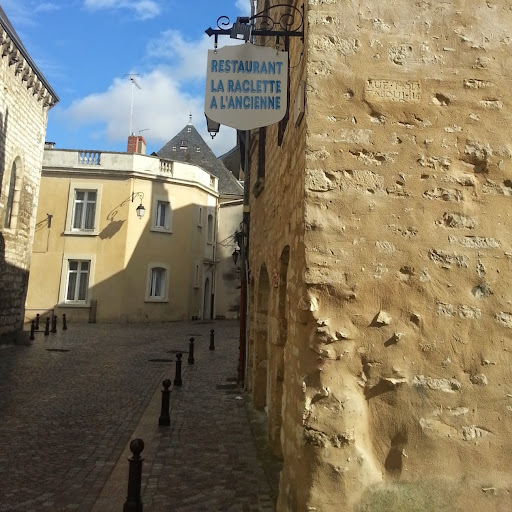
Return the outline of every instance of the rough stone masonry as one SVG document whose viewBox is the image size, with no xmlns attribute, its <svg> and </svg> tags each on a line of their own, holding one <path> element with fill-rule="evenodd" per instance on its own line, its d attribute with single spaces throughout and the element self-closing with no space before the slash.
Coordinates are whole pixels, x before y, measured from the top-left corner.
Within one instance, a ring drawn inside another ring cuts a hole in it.
<svg viewBox="0 0 512 512">
<path fill-rule="evenodd" d="M 260 398 L 262 368 L 266 369 L 266 400 L 270 421 L 277 415 L 283 426 L 276 439 L 284 459 L 277 510 L 305 512 L 364 511 L 512 511 L 512 385 L 510 381 L 512 341 L 511 238 L 512 168 L 511 119 L 512 5 L 506 0 L 394 1 L 370 0 L 308 0 L 303 62 L 290 76 L 292 105 L 300 79 L 306 83 L 306 110 L 302 124 L 287 124 L 283 145 L 277 148 L 273 129 L 266 134 L 266 166 L 264 190 L 251 199 L 251 271 L 254 277 L 251 327 L 253 393 Z M 274 401 L 275 355 L 283 318 L 287 322 L 281 397 Z M 284 248 L 290 249 L 287 273 L 280 272 Z M 279 278 L 287 277 L 284 315 Z M 290 174 L 303 185 L 285 190 Z M 290 59 L 300 57 L 295 41 Z M 267 351 L 257 345 L 268 339 Z"/>
<path fill-rule="evenodd" d="M 34 69 L 19 41 L 14 39 L 14 32 L 2 10 L 0 28 L 0 47 L 1 51 L 0 64 L 0 336 L 14 333 L 23 327 L 25 303 L 39 186 L 48 111 L 58 100 L 42 81 L 40 72 Z M 7 213 L 10 192 L 13 193 L 11 214 Z M 5 219 L 9 215 L 10 222 Z"/>
</svg>

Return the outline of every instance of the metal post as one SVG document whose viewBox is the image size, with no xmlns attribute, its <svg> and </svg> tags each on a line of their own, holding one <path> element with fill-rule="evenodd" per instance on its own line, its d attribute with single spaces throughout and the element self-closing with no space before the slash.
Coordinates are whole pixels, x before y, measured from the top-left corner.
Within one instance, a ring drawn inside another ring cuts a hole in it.
<svg viewBox="0 0 512 512">
<path fill-rule="evenodd" d="M 171 386 L 171 382 L 169 379 L 165 379 L 162 384 L 163 384 L 164 390 L 162 390 L 162 394 L 161 413 L 159 419 L 159 426 L 170 426 L 170 422 L 169 405 L 170 394 L 169 387 Z"/>
<path fill-rule="evenodd" d="M 144 448 L 144 443 L 142 439 L 133 439 L 130 444 L 130 449 L 133 455 L 129 459 L 129 476 L 127 497 L 123 507 L 123 512 L 143 512 L 143 505 L 141 501 L 141 490 L 142 464 L 144 459 L 140 457 L 140 455 Z"/>
<path fill-rule="evenodd" d="M 67 321 L 66 314 L 63 314 L 63 325 L 62 329 L 65 330 L 67 330 Z"/>
<path fill-rule="evenodd" d="M 181 369 L 182 360 L 181 362 L 182 357 L 182 353 L 180 352 L 176 354 L 176 370 L 174 382 L 174 386 L 182 386 Z"/>
<path fill-rule="evenodd" d="M 31 321 L 30 338 L 28 339 L 33 340 L 35 339 L 35 321 L 33 320 Z"/>
<path fill-rule="evenodd" d="M 39 327 L 40 315 L 38 312 L 36 315 L 35 325 L 35 329 L 38 330 L 39 330 Z"/>
<path fill-rule="evenodd" d="M 191 337 L 189 343 L 189 347 L 188 364 L 194 364 L 194 339 L 195 338 Z"/>
<path fill-rule="evenodd" d="M 214 335 L 214 330 L 213 328 L 210 332 L 210 341 L 209 350 L 215 350 Z"/>
<path fill-rule="evenodd" d="M 46 323 L 45 328 L 44 335 L 47 336 L 50 334 L 50 319 L 48 316 L 46 319 Z"/>
<path fill-rule="evenodd" d="M 56 333 L 57 331 L 57 317 L 58 316 L 54 315 L 52 317 L 52 327 L 51 331 L 52 333 Z"/>
</svg>

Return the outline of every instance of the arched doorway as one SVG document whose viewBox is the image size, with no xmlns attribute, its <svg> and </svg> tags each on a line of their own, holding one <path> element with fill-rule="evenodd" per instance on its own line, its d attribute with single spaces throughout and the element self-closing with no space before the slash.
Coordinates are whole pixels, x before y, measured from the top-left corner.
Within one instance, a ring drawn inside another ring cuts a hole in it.
<svg viewBox="0 0 512 512">
<path fill-rule="evenodd" d="M 256 409 L 263 409 L 267 406 L 268 380 L 268 374 L 267 370 L 268 362 L 268 311 L 270 292 L 270 284 L 267 270 L 265 265 L 263 264 L 260 271 L 257 293 L 256 315 L 255 322 L 255 336 L 254 355 L 253 402 Z"/>
<path fill-rule="evenodd" d="M 211 289 L 210 280 L 208 276 L 205 280 L 204 288 L 203 309 L 203 319 L 210 319 L 211 317 Z"/>
<path fill-rule="evenodd" d="M 288 269 L 290 253 L 289 246 L 286 246 L 281 255 L 280 262 L 278 288 L 277 321 L 277 333 L 270 348 L 271 350 L 270 360 L 271 364 L 270 371 L 270 393 L 269 420 L 269 443 L 275 455 L 282 457 L 282 448 L 281 431 L 283 412 L 283 385 L 285 369 L 284 358 L 285 346 L 288 334 L 288 302 L 287 289 Z"/>
</svg>

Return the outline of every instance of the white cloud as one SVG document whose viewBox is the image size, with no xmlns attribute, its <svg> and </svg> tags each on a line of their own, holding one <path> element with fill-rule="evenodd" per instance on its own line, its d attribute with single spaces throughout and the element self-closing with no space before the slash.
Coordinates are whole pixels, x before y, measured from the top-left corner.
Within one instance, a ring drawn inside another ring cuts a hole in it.
<svg viewBox="0 0 512 512">
<path fill-rule="evenodd" d="M 197 40 L 185 40 L 180 32 L 175 30 L 166 30 L 147 45 L 146 54 L 152 59 L 158 59 L 159 64 L 144 72 L 133 70 L 139 73 L 137 80 L 142 89 L 133 88 L 133 132 L 148 128 L 143 134 L 148 144 L 157 150 L 177 134 L 188 122 L 189 113 L 193 115 L 193 123 L 205 140 L 218 156 L 235 146 L 235 130 L 223 126 L 217 136 L 212 140 L 206 130 L 206 123 L 204 113 L 204 90 L 201 86 L 205 78 L 206 70 L 207 50 L 213 46 L 213 41 L 205 35 Z M 130 121 L 131 84 L 128 77 L 114 79 L 108 90 L 90 95 L 75 101 L 68 107 L 55 112 L 56 116 L 71 127 L 87 126 L 93 129 L 101 128 L 91 136 L 108 144 L 124 142 L 128 136 Z M 224 44 L 244 44 L 237 40 L 225 38 Z"/>
<path fill-rule="evenodd" d="M 172 29 L 163 32 L 148 44 L 146 49 L 148 56 L 168 61 L 169 65 L 172 65 L 175 73 L 180 77 L 180 81 L 190 80 L 196 78 L 204 78 L 206 70 L 208 50 L 213 48 L 213 39 L 204 34 L 199 40 L 193 41 L 188 41 L 183 38 L 181 32 Z M 225 37 L 219 42 L 219 47 L 243 44 L 243 41 L 238 40 Z"/>
<path fill-rule="evenodd" d="M 175 78 L 175 73 L 166 68 L 158 68 L 136 79 L 142 89 L 133 88 L 133 133 L 147 129 L 143 134 L 149 145 L 154 145 L 156 151 L 177 134 L 188 122 L 189 114 L 192 114 L 193 124 L 216 154 L 221 154 L 235 146 L 234 130 L 223 127 L 217 137 L 212 142 L 206 131 L 204 112 L 204 98 L 200 96 L 192 96 L 181 90 L 179 81 Z M 59 117 L 71 125 L 78 126 L 99 124 L 103 127 L 92 136 L 98 140 L 104 140 L 109 143 L 126 140 L 129 132 L 131 92 L 131 82 L 126 78 L 116 78 L 107 91 L 91 95 L 76 101 L 68 108 L 58 113 Z"/>
<path fill-rule="evenodd" d="M 179 31 L 170 29 L 161 33 L 159 37 L 151 41 L 147 47 L 147 52 L 148 56 L 166 60 L 173 66 L 177 76 L 179 76 L 182 81 L 190 79 L 205 76 L 208 49 L 212 48 L 213 42 L 205 33 L 199 41 L 188 41 L 184 40 L 182 35 Z"/>
<path fill-rule="evenodd" d="M 252 0 L 236 0 L 236 6 L 242 14 L 246 15 L 250 15 L 251 9 L 250 9 L 252 2 Z"/>
<path fill-rule="evenodd" d="M 47 12 L 59 10 L 62 8 L 62 5 L 57 5 L 56 3 L 48 2 L 42 2 L 35 7 L 34 12 Z"/>
<path fill-rule="evenodd" d="M 159 3 L 154 0 L 84 0 L 84 6 L 92 10 L 111 9 L 129 9 L 135 12 L 138 18 L 143 19 L 143 20 L 153 18 L 159 15 L 161 11 Z"/>
</svg>

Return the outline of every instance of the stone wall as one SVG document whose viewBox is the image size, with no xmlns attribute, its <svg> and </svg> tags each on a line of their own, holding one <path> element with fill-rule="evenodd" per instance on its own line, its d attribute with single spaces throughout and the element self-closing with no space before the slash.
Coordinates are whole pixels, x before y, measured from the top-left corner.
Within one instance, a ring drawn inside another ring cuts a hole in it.
<svg viewBox="0 0 512 512">
<path fill-rule="evenodd" d="M 2 90 L 0 97 L 0 335 L 21 329 L 23 323 L 26 292 L 34 227 L 48 109 L 54 100 L 48 95 L 21 55 L 12 44 L 6 34 L 2 30 L 4 55 L 0 60 L 0 86 Z M 5 227 L 6 207 L 12 167 L 16 161 L 18 178 L 14 198 L 13 215 L 10 229 Z"/>
<path fill-rule="evenodd" d="M 288 129 L 281 154 L 267 144 L 267 175 L 275 173 L 276 183 L 251 204 L 251 270 L 264 259 L 273 269 L 278 255 L 264 257 L 289 223 L 257 207 L 263 196 L 275 195 L 272 211 L 290 212 L 289 197 L 279 197 L 280 182 L 293 177 L 304 184 L 304 198 L 296 197 L 296 213 L 305 217 L 291 225 L 287 299 L 289 303 L 283 386 L 283 442 L 284 462 L 278 507 L 280 511 L 431 511 L 505 510 L 509 507 L 512 407 L 508 376 L 511 360 L 512 298 L 508 290 L 512 243 L 508 222 L 512 211 L 512 153 L 509 138 L 511 96 L 508 92 L 512 13 L 507 1 L 454 1 L 442 2 L 309 0 L 308 12 L 304 167 L 295 169 L 281 164 L 290 157 L 302 161 L 294 134 Z M 259 294 L 255 281 L 251 336 L 254 344 L 267 336 L 269 351 L 278 330 L 278 293 L 270 287 L 269 307 L 258 308 Z M 266 220 L 268 248 L 260 234 L 258 216 Z M 255 349 L 251 365 L 255 374 L 261 362 Z M 255 379 L 254 397 L 261 396 L 261 384 Z M 270 357 L 267 368 L 276 364 Z"/>
</svg>

